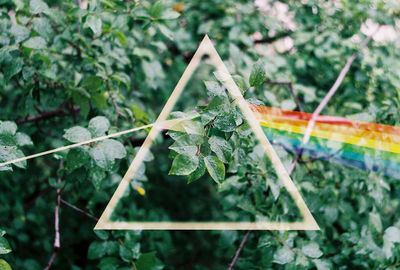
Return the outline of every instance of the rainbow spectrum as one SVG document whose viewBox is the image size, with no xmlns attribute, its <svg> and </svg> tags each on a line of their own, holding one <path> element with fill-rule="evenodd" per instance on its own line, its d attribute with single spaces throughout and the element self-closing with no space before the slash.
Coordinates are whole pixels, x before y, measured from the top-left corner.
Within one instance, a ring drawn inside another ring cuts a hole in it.
<svg viewBox="0 0 400 270">
<path fill-rule="evenodd" d="M 313 114 L 293 111 L 287 111 L 276 108 L 262 106 L 250 105 L 251 109 L 260 123 L 265 134 L 272 144 L 280 145 L 289 151 L 314 158 L 321 159 L 351 167 L 382 173 L 393 178 L 400 179 L 400 127 L 350 120 L 342 117 L 324 116 L 318 116 L 315 121 L 315 125 L 312 130 L 311 137 L 308 143 L 302 145 L 302 140 L 312 115 Z"/>
</svg>

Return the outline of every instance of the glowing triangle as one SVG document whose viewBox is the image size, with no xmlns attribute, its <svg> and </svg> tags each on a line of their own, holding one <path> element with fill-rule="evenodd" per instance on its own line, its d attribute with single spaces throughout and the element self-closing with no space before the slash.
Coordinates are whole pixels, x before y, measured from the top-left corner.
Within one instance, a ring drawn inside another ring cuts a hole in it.
<svg viewBox="0 0 400 270">
<path fill-rule="evenodd" d="M 206 34 L 171 95 L 165 105 L 137 154 L 105 209 L 94 229 L 109 230 L 318 230 L 320 229 L 276 153 L 263 132 L 259 123 L 253 114 L 216 50 Z M 150 148 L 153 141 L 165 125 L 166 119 L 170 113 L 188 81 L 199 64 L 204 54 L 208 54 L 212 63 L 224 81 L 228 91 L 235 100 L 267 155 L 270 159 L 278 177 L 283 183 L 299 210 L 303 218 L 302 222 L 267 222 L 263 221 L 253 222 L 162 222 L 134 222 L 111 221 L 110 218 L 119 201 L 128 187 L 130 182 Z"/>
</svg>

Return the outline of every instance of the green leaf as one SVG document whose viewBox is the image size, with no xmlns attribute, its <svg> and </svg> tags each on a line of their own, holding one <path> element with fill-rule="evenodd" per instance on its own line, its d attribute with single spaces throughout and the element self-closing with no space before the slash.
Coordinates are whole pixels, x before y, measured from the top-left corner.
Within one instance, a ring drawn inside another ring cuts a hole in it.
<svg viewBox="0 0 400 270">
<path fill-rule="evenodd" d="M 214 126 L 218 129 L 225 132 L 231 132 L 235 130 L 236 126 L 236 122 L 235 117 L 233 113 L 230 113 L 226 114 L 219 115 L 215 118 L 214 122 Z"/>
<path fill-rule="evenodd" d="M 167 9 L 169 10 L 164 11 L 161 16 L 160 19 L 167 20 L 172 20 L 177 19 L 180 15 L 180 13 L 173 10 Z"/>
<path fill-rule="evenodd" d="M 7 240 L 7 239 L 2 236 L 0 236 L 0 254 L 7 254 L 11 252 L 12 252 L 12 250 Z"/>
<path fill-rule="evenodd" d="M 154 252 L 144 253 L 140 254 L 139 258 L 138 259 L 135 263 L 137 269 L 140 270 L 162 270 L 164 267 L 162 263 L 156 256 L 156 251 L 152 251 Z"/>
<path fill-rule="evenodd" d="M 313 258 L 318 258 L 322 256 L 323 254 L 321 250 L 320 251 L 319 246 L 317 243 L 313 242 L 307 244 L 302 247 L 302 252 L 307 256 Z"/>
<path fill-rule="evenodd" d="M 30 8 L 32 13 L 35 14 L 36 14 L 47 11 L 48 9 L 48 5 L 44 2 L 41 0 L 31 0 L 30 3 Z"/>
<path fill-rule="evenodd" d="M 225 94 L 225 92 L 222 88 L 218 82 L 212 81 L 205 81 L 204 83 L 208 91 L 208 95 L 209 94 L 212 96 L 216 96 Z"/>
<path fill-rule="evenodd" d="M 105 230 L 94 230 L 94 233 L 102 240 L 107 240 L 109 236 L 109 232 Z"/>
<path fill-rule="evenodd" d="M 76 126 L 66 130 L 64 135 L 62 136 L 66 139 L 71 142 L 76 143 L 83 141 L 85 141 L 91 139 L 91 133 L 85 128 L 78 126 Z"/>
<path fill-rule="evenodd" d="M 30 137 L 26 134 L 21 132 L 17 132 L 15 136 L 15 139 L 18 145 L 20 146 L 33 145 L 33 143 Z"/>
<path fill-rule="evenodd" d="M 227 163 L 230 161 L 233 150 L 230 144 L 224 139 L 220 137 L 216 136 L 211 136 L 208 142 L 210 145 L 211 150 L 216 154 L 219 159 L 225 163 Z"/>
<path fill-rule="evenodd" d="M 96 190 L 96 191 L 100 190 L 103 179 L 105 179 L 106 175 L 105 171 L 99 167 L 97 166 L 89 171 L 89 177 L 91 180 Z"/>
<path fill-rule="evenodd" d="M 100 142 L 92 148 L 90 149 L 90 153 L 92 157 L 95 161 L 98 166 L 106 170 L 110 170 L 114 167 L 115 159 L 123 159 L 126 155 L 126 151 L 123 145 L 119 141 L 107 139 Z"/>
<path fill-rule="evenodd" d="M 380 215 L 381 214 L 377 213 L 370 212 L 369 215 L 369 222 L 372 227 L 379 233 L 383 232 L 382 231 L 382 224 L 381 220 Z"/>
<path fill-rule="evenodd" d="M 101 77 L 95 76 L 89 76 L 85 78 L 84 78 L 81 85 L 82 85 L 82 87 L 86 89 L 91 93 L 96 92 L 102 88 L 103 84 L 103 80 Z"/>
<path fill-rule="evenodd" d="M 384 239 L 385 239 L 393 243 L 400 243 L 400 229 L 396 228 L 398 227 L 390 226 L 385 231 L 384 235 Z"/>
<path fill-rule="evenodd" d="M 8 121 L 0 121 L 0 134 L 14 135 L 15 134 L 17 130 L 17 126 L 14 122 Z"/>
<path fill-rule="evenodd" d="M 115 270 L 119 269 L 120 262 L 121 261 L 116 258 L 112 257 L 108 257 L 104 258 L 100 261 L 99 266 L 100 270 Z"/>
<path fill-rule="evenodd" d="M 0 269 L 5 270 L 12 270 L 11 266 L 3 259 L 0 259 Z"/>
<path fill-rule="evenodd" d="M 66 159 L 66 167 L 71 171 L 81 167 L 88 163 L 89 159 L 89 155 L 85 149 L 81 147 L 76 147 L 78 148 L 73 148 L 69 150 Z"/>
<path fill-rule="evenodd" d="M 95 35 L 100 35 L 102 31 L 102 21 L 100 17 L 96 15 L 90 15 L 92 14 L 88 15 L 86 20 L 85 25 L 86 25 L 92 30 Z"/>
<path fill-rule="evenodd" d="M 286 264 L 294 260 L 295 255 L 293 251 L 291 251 L 288 247 L 284 246 L 274 253 L 273 258 L 273 262 L 279 264 Z"/>
<path fill-rule="evenodd" d="M 32 20 L 33 26 L 33 28 L 39 35 L 47 40 L 49 40 L 50 39 L 53 32 L 51 25 L 48 19 L 44 18 L 35 18 Z"/>
<path fill-rule="evenodd" d="M 246 91 L 247 87 L 247 85 L 245 79 L 241 76 L 237 75 L 233 75 L 232 77 L 235 83 L 238 87 L 240 90 L 243 95 L 244 91 Z"/>
<path fill-rule="evenodd" d="M 225 177 L 225 167 L 222 161 L 215 156 L 208 156 L 204 158 L 205 165 L 209 174 L 216 183 L 221 184 Z"/>
<path fill-rule="evenodd" d="M 178 154 L 174 159 L 172 163 L 171 170 L 170 168 L 169 174 L 174 175 L 188 175 L 195 171 L 198 166 L 199 161 L 199 157 L 195 155 L 191 156 L 184 155 Z"/>
<path fill-rule="evenodd" d="M 102 116 L 99 116 L 92 118 L 89 122 L 88 128 L 91 133 L 92 133 L 93 137 L 97 137 L 105 135 L 105 134 L 108 130 L 110 126 L 110 122 L 109 121 L 106 117 Z"/>
<path fill-rule="evenodd" d="M 125 246 L 121 245 L 119 247 L 119 255 L 123 261 L 124 261 L 129 263 L 133 258 L 133 254 L 132 250 L 131 250 Z"/>
<path fill-rule="evenodd" d="M 14 59 L 4 72 L 4 76 L 6 80 L 8 80 L 15 75 L 19 73 L 22 69 L 24 62 L 22 58 L 19 57 Z"/>
<path fill-rule="evenodd" d="M 169 148 L 170 149 L 180 154 L 191 156 L 193 156 L 197 153 L 198 149 L 198 145 L 202 144 L 204 140 L 202 136 L 191 134 L 185 134 L 178 138 Z"/>
<path fill-rule="evenodd" d="M 259 86 L 264 82 L 266 78 L 266 74 L 264 66 L 264 63 L 260 60 L 258 60 L 253 66 L 250 76 L 249 81 L 250 86 L 255 87 Z"/>
<path fill-rule="evenodd" d="M 163 24 L 157 24 L 157 26 L 161 33 L 166 37 L 171 40 L 173 40 L 174 33 L 169 28 Z"/>
<path fill-rule="evenodd" d="M 92 242 L 89 247 L 88 252 L 88 259 L 97 259 L 103 257 L 106 253 L 106 247 L 105 242 Z"/>
<path fill-rule="evenodd" d="M 14 36 L 15 42 L 15 43 L 19 43 L 22 41 L 23 41 L 28 38 L 30 34 L 30 30 L 27 28 L 23 26 L 16 24 L 14 26 L 13 24 L 10 30 L 11 34 Z"/>
<path fill-rule="evenodd" d="M 152 17 L 156 19 L 160 18 L 163 13 L 165 9 L 165 7 L 162 2 L 163 1 L 157 1 L 157 2 L 153 4 L 150 14 L 151 16 Z"/>
<path fill-rule="evenodd" d="M 42 37 L 36 36 L 38 37 L 33 37 L 29 39 L 23 43 L 23 46 L 26 47 L 34 49 L 44 49 L 46 47 L 47 43 Z"/>
<path fill-rule="evenodd" d="M 204 161 L 202 158 L 199 158 L 198 166 L 195 171 L 191 173 L 188 177 L 188 184 L 197 180 L 202 176 L 205 174 L 206 168 Z"/>
</svg>

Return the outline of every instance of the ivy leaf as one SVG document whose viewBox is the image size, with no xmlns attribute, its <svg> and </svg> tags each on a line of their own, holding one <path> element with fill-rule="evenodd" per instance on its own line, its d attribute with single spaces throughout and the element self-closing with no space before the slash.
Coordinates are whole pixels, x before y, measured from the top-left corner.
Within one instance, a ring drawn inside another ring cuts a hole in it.
<svg viewBox="0 0 400 270">
<path fill-rule="evenodd" d="M 281 248 L 276 252 L 275 251 L 273 258 L 273 262 L 277 263 L 278 264 L 286 264 L 294 260 L 295 255 L 294 254 L 288 247 L 285 246 Z"/>
<path fill-rule="evenodd" d="M 106 117 L 102 116 L 99 116 L 92 118 L 89 122 L 88 128 L 94 137 L 97 137 L 105 135 L 105 134 L 108 130 L 110 126 L 110 122 L 109 121 Z"/>
<path fill-rule="evenodd" d="M 7 239 L 2 236 L 0 236 L 0 254 L 7 254 L 11 252 L 12 252 L 12 250 L 7 240 Z"/>
<path fill-rule="evenodd" d="M 250 86 L 255 87 L 259 86 L 264 82 L 266 78 L 266 74 L 264 66 L 264 63 L 260 60 L 259 60 L 253 65 L 249 79 L 249 82 Z"/>
<path fill-rule="evenodd" d="M 204 158 L 205 165 L 207 169 L 208 172 L 212 178 L 217 184 L 221 184 L 225 177 L 225 167 L 222 161 L 215 156 L 208 156 Z"/>
<path fill-rule="evenodd" d="M 138 259 L 135 263 L 137 269 L 144 270 L 161 270 L 165 267 L 164 266 L 160 260 L 156 257 L 156 251 L 152 251 L 154 252 L 144 253 L 140 254 L 139 258 Z"/>
<path fill-rule="evenodd" d="M 233 150 L 230 144 L 224 139 L 218 136 L 211 136 L 211 137 L 208 142 L 210 145 L 211 150 L 216 154 L 219 159 L 225 163 L 227 163 L 230 161 Z"/>
<path fill-rule="evenodd" d="M 83 141 L 85 141 L 91 139 L 91 133 L 85 128 L 78 126 L 76 126 L 66 130 L 64 135 L 62 136 L 66 139 L 71 142 L 76 143 Z"/>
<path fill-rule="evenodd" d="M 48 5 L 44 2 L 41 0 L 31 0 L 30 3 L 30 8 L 33 14 L 36 14 L 47 11 L 48 9 Z"/>
<path fill-rule="evenodd" d="M 320 251 L 319 246 L 317 243 L 313 242 L 307 244 L 302 247 L 302 252 L 307 256 L 313 258 L 318 258 L 322 256 L 323 254 L 321 250 Z"/>
<path fill-rule="evenodd" d="M 169 174 L 174 175 L 188 175 L 195 171 L 198 166 L 199 160 L 198 156 L 194 155 L 190 156 L 179 154 L 174 159 L 172 163 L 171 170 L 170 168 Z"/>
<path fill-rule="evenodd" d="M 32 37 L 23 43 L 23 46 L 28 48 L 35 49 L 44 49 L 46 47 L 47 43 L 42 37 L 36 36 L 37 37 Z"/>
<path fill-rule="evenodd" d="M 85 25 L 86 25 L 92 30 L 95 35 L 100 35 L 102 31 L 102 21 L 100 17 L 96 15 L 88 15 L 86 20 Z"/>
</svg>

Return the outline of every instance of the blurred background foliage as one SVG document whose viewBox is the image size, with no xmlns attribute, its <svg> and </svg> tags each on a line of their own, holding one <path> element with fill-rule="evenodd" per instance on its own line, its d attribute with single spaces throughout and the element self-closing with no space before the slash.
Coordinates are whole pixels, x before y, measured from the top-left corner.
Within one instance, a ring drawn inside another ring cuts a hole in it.
<svg viewBox="0 0 400 270">
<path fill-rule="evenodd" d="M 205 34 L 209 36 L 231 72 L 248 81 L 254 63 L 261 58 L 266 72 L 266 83 L 250 89 L 245 96 L 255 102 L 290 110 L 299 110 L 288 86 L 292 84 L 304 111 L 312 113 L 335 80 L 349 57 L 358 50 L 362 41 L 380 25 L 372 41 L 354 62 L 338 92 L 324 110 L 324 114 L 399 126 L 400 118 L 400 52 L 399 48 L 400 4 L 397 0 L 322 0 L 284 1 L 265 0 L 249 1 L 218 0 L 186 1 L 130 1 L 96 0 L 86 1 L 0 0 L 0 161 L 5 161 L 91 138 L 150 123 L 155 120 Z M 44 269 L 53 251 L 56 190 L 61 189 L 60 225 L 61 245 L 53 265 L 53 269 L 227 269 L 245 233 L 240 231 L 93 231 L 94 226 L 148 132 L 140 132 L 0 168 L 0 269 Z M 398 181 L 381 175 L 347 168 L 318 160 L 298 163 L 292 177 L 322 231 L 252 232 L 236 264 L 235 269 L 398 269 L 400 261 L 400 186 Z M 258 175 L 247 179 L 248 174 L 228 169 L 217 185 L 208 175 L 188 185 L 185 177 L 168 175 L 174 153 L 167 148 L 177 137 L 164 133 L 157 141 L 140 174 L 136 175 L 130 191 L 118 213 L 128 220 L 168 220 L 180 218 L 214 220 L 254 219 L 257 215 L 249 198 L 265 191 L 279 207 L 268 213 L 279 215 L 278 210 L 293 211 L 290 200 L 281 186 L 265 186 Z M 175 109 L 182 110 L 201 104 L 207 97 L 203 80 L 211 80 L 213 70 L 207 63 L 200 66 Z M 285 164 L 289 166 L 294 157 L 277 148 Z M 252 152 L 251 143 L 235 143 L 230 146 Z M 250 168 L 259 165 L 254 153 L 245 160 Z M 87 214 L 77 211 L 68 204 L 74 205 Z M 231 186 L 242 188 L 231 192 Z M 230 133 L 223 127 L 220 132 Z"/>
</svg>

